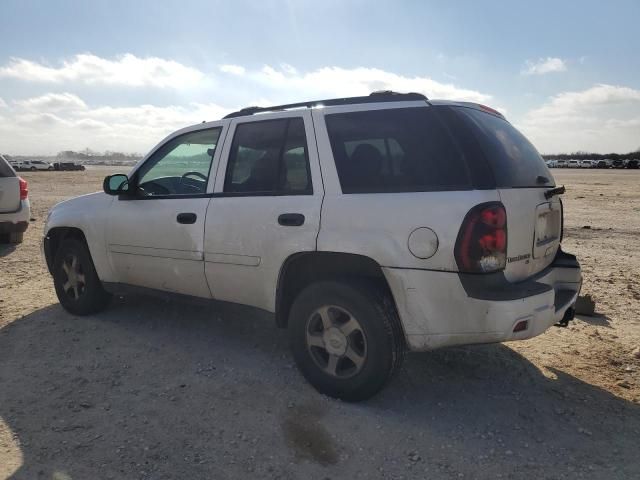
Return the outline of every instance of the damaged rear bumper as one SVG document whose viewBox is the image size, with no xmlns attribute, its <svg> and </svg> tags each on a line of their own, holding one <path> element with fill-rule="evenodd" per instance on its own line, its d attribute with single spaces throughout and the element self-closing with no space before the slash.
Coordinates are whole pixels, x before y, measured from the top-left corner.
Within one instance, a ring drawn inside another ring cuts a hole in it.
<svg viewBox="0 0 640 480">
<path fill-rule="evenodd" d="M 576 257 L 559 250 L 553 263 L 533 277 L 522 282 L 512 283 L 507 281 L 502 273 L 486 275 L 469 275 L 446 272 L 385 268 L 384 272 L 390 284 L 403 325 L 408 346 L 412 350 L 426 350 L 454 345 L 500 342 L 530 338 L 542 333 L 551 326 L 562 321 L 573 314 L 573 309 L 582 285 L 581 269 Z"/>
</svg>

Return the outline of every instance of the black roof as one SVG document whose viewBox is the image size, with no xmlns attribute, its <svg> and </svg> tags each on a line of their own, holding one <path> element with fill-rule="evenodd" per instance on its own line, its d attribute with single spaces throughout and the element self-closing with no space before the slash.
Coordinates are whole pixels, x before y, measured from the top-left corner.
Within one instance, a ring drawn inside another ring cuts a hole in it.
<svg viewBox="0 0 640 480">
<path fill-rule="evenodd" d="M 259 107 L 255 106 L 247 107 L 235 112 L 228 114 L 224 118 L 230 118 L 253 115 L 255 113 L 281 111 L 296 108 L 311 108 L 317 106 L 329 106 L 358 104 L 388 102 L 420 100 L 427 101 L 427 96 L 417 93 L 399 93 L 391 91 L 379 91 L 374 92 L 367 96 L 350 97 L 311 101 L 266 107 Z"/>
</svg>

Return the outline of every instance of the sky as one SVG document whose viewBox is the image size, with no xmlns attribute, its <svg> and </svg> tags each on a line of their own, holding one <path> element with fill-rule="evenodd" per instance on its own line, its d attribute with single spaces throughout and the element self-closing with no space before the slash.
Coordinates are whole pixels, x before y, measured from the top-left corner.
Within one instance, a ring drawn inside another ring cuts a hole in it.
<svg viewBox="0 0 640 480">
<path fill-rule="evenodd" d="M 497 108 L 545 154 L 580 151 L 623 153 L 640 149 L 640 37 L 637 26 L 640 15 L 640 1 L 464 1 L 262 0 L 258 1 L 166 0 L 0 0 L 0 153 L 45 155 L 64 150 L 108 150 L 143 154 L 177 128 L 215 119 L 242 107 L 367 94 L 374 90 L 415 91 L 432 98 L 473 101 Z"/>
</svg>

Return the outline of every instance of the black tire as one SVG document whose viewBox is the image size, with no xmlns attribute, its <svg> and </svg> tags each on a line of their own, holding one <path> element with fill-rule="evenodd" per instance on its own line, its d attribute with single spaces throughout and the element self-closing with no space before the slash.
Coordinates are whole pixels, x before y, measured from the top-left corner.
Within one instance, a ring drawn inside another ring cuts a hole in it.
<svg viewBox="0 0 640 480">
<path fill-rule="evenodd" d="M 61 305 L 69 312 L 76 315 L 87 315 L 101 311 L 108 305 L 111 295 L 105 291 L 98 277 L 89 251 L 85 243 L 74 238 L 70 238 L 63 241 L 55 256 L 53 270 L 53 275 L 55 290 Z M 78 272 L 74 274 L 74 279 L 70 278 L 68 271 L 74 265 L 78 266 Z M 73 257 L 77 263 L 73 265 Z M 77 288 L 69 287 L 73 285 Z"/>
<path fill-rule="evenodd" d="M 360 401 L 370 398 L 383 388 L 402 364 L 405 351 L 403 331 L 392 299 L 380 288 L 357 281 L 322 281 L 309 285 L 296 297 L 291 308 L 288 323 L 290 343 L 294 358 L 303 375 L 316 390 L 326 395 L 348 401 Z M 340 329 L 354 319 L 360 328 L 345 336 L 346 346 L 340 343 L 344 340 L 332 338 L 327 329 L 321 332 L 316 329 L 318 319 L 325 326 L 324 317 L 317 311 L 332 312 L 331 317 L 335 316 L 335 322 L 329 330 Z M 347 353 L 351 347 L 359 351 L 357 355 L 359 365 L 352 361 Z M 330 348 L 346 349 L 343 354 L 330 352 Z M 315 345 L 312 337 L 322 339 L 323 346 Z M 330 367 L 331 357 L 338 357 L 337 361 Z M 324 358 L 327 365 L 323 367 Z"/>
</svg>

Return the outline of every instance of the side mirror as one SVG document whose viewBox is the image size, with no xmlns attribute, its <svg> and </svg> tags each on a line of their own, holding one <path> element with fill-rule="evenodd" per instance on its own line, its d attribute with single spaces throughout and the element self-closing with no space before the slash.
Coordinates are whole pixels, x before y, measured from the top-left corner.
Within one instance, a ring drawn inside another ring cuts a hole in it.
<svg viewBox="0 0 640 480">
<path fill-rule="evenodd" d="M 129 180 L 126 174 L 115 174 L 105 177 L 103 184 L 103 189 L 106 194 L 111 195 L 118 195 L 129 192 Z"/>
</svg>

